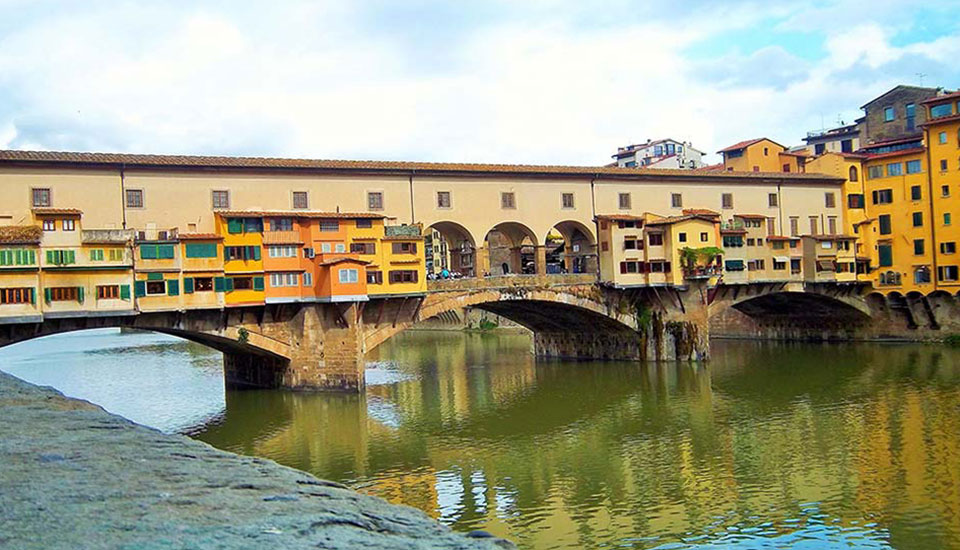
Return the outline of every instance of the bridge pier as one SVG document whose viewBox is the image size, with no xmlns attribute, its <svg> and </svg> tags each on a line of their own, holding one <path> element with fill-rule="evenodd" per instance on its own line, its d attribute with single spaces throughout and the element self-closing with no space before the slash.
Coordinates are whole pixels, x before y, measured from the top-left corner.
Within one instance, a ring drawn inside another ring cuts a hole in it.
<svg viewBox="0 0 960 550">
<path fill-rule="evenodd" d="M 562 359 L 585 359 L 639 361 L 643 359 L 645 351 L 642 346 L 642 339 L 638 333 L 625 331 L 623 332 L 537 332 L 533 333 L 533 354 L 538 357 Z"/>
</svg>

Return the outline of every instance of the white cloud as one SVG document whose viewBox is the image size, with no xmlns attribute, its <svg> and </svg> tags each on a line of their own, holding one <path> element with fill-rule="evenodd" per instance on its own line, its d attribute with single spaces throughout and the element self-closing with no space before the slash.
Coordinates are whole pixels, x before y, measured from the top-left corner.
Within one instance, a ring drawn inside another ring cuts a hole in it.
<svg viewBox="0 0 960 550">
<path fill-rule="evenodd" d="M 565 10 L 569 3 L 540 1 L 515 9 L 504 3 L 502 17 L 446 33 L 418 26 L 419 34 L 404 34 L 404 20 L 382 29 L 366 24 L 364 6 L 351 3 L 278 3 L 267 13 L 238 2 L 197 8 L 186 5 L 95 4 L 85 11 L 32 19 L 0 39 L 0 145 L 7 147 L 355 158 L 402 158 L 424 160 L 589 164 L 605 163 L 616 146 L 643 139 L 671 136 L 711 152 L 734 141 L 763 134 L 790 144 L 839 110 L 855 115 L 856 107 L 881 90 L 865 89 L 861 75 L 880 87 L 911 73 L 888 68 L 908 56 L 946 62 L 943 52 L 960 50 L 958 37 L 945 37 L 899 47 L 891 45 L 892 31 L 876 22 L 841 27 L 826 34 L 826 59 L 807 62 L 776 46 L 719 55 L 709 62 L 684 59 L 684 49 L 732 29 L 744 33 L 770 16 L 750 4 L 718 8 L 708 2 L 697 12 L 658 19 L 622 17 L 623 23 L 586 22 L 584 13 Z M 424 66 L 431 60 L 441 53 L 443 66 Z"/>
</svg>

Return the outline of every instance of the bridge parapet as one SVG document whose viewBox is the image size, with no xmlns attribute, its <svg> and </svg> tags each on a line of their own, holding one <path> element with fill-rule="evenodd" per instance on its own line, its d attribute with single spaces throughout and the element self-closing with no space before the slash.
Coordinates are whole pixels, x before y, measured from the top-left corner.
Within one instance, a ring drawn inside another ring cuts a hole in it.
<svg viewBox="0 0 960 550">
<path fill-rule="evenodd" d="M 428 281 L 427 288 L 429 292 L 457 291 L 487 289 L 518 288 L 545 288 L 558 286 L 585 285 L 596 283 L 598 278 L 593 274 L 536 274 L 532 275 L 510 275 L 475 278 L 449 279 Z"/>
</svg>

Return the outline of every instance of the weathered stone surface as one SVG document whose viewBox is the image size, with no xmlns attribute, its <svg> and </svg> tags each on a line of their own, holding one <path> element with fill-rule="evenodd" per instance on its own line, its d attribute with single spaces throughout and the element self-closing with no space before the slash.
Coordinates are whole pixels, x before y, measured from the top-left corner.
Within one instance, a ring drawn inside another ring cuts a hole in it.
<svg viewBox="0 0 960 550">
<path fill-rule="evenodd" d="M 52 389 L 36 387 L 0 372 L 0 548 L 33 549 L 73 549 L 258 548 L 479 549 L 514 548 L 502 539 L 470 537 L 455 533 L 413 508 L 396 506 L 266 460 L 227 453 L 183 436 L 163 434 L 110 414 L 89 403 L 67 398 Z"/>
</svg>

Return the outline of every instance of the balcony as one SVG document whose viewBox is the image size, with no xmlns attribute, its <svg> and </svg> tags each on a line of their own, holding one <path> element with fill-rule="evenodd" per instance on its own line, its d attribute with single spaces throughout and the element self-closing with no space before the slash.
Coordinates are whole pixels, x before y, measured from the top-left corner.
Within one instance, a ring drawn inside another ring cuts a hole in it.
<svg viewBox="0 0 960 550">
<path fill-rule="evenodd" d="M 721 275 L 723 272 L 722 267 L 718 265 L 708 265 L 704 266 L 683 267 L 682 272 L 685 279 L 708 279 L 712 277 Z"/>
<path fill-rule="evenodd" d="M 133 230 L 116 229 L 97 229 L 93 230 L 81 230 L 81 239 L 84 244 L 125 244 L 133 240 L 135 233 Z"/>
</svg>

